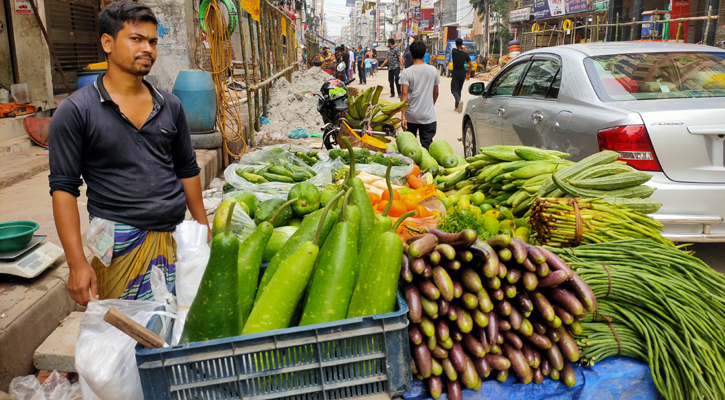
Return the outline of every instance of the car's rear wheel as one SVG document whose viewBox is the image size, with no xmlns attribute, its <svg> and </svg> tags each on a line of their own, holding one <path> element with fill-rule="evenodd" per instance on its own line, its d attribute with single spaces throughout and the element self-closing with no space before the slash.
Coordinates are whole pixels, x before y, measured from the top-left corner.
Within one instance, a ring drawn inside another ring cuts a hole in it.
<svg viewBox="0 0 725 400">
<path fill-rule="evenodd" d="M 475 156 L 476 152 L 476 142 L 472 123 L 469 119 L 464 125 L 462 142 L 464 149 L 464 155 L 466 158 Z"/>
</svg>

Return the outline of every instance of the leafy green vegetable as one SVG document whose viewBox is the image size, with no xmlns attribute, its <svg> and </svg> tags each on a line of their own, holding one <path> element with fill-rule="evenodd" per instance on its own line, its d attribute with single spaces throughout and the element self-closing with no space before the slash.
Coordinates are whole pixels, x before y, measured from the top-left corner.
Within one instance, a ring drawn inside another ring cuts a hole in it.
<svg viewBox="0 0 725 400">
<path fill-rule="evenodd" d="M 484 217 L 479 208 L 474 206 L 467 209 L 462 210 L 457 207 L 453 207 L 449 209 L 450 213 L 444 216 L 438 224 L 437 228 L 445 232 L 452 233 L 456 233 L 466 229 L 472 229 L 476 231 L 480 239 L 487 240 L 493 237 L 484 227 Z"/>
<path fill-rule="evenodd" d="M 377 152 L 373 154 L 367 149 L 359 149 L 354 151 L 356 164 L 368 164 L 375 163 L 383 165 L 388 165 L 388 161 L 392 161 L 393 166 L 402 166 L 403 164 L 399 159 L 392 157 L 387 157 L 381 152 Z M 349 164 L 349 151 L 342 149 L 334 149 L 329 151 L 329 158 L 336 159 L 340 158 L 344 164 Z"/>
</svg>

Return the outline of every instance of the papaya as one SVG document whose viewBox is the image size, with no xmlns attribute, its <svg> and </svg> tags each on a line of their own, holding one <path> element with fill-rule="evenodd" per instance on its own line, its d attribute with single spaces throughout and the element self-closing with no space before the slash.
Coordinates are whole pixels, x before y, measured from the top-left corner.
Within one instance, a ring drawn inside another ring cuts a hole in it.
<svg viewBox="0 0 725 400">
<path fill-rule="evenodd" d="M 230 207 L 233 203 L 238 206 L 242 209 L 249 215 L 249 211 L 247 205 L 244 203 L 239 203 L 236 199 L 231 198 L 224 201 L 219 207 L 215 213 L 212 224 L 212 238 L 224 231 L 227 218 L 229 214 Z"/>
<path fill-rule="evenodd" d="M 321 195 L 319 189 L 314 184 L 307 182 L 301 182 L 294 185 L 290 190 L 288 194 L 288 200 L 297 199 L 297 201 L 290 206 L 295 216 L 303 216 L 319 209 L 321 203 L 320 201 Z"/>
<path fill-rule="evenodd" d="M 330 190 L 326 190 L 320 193 L 320 204 L 322 207 L 326 206 L 329 201 L 338 193 Z"/>
<path fill-rule="evenodd" d="M 247 192 L 240 192 L 229 196 L 234 199 L 241 204 L 245 204 L 246 206 L 245 210 L 250 217 L 250 218 L 254 218 L 254 212 L 259 205 L 259 201 L 253 193 Z"/>
<path fill-rule="evenodd" d="M 445 168 L 450 168 L 458 166 L 459 161 L 454 154 L 452 149 L 449 143 L 444 140 L 434 140 L 431 144 L 428 150 L 430 154 L 439 164 Z"/>
<path fill-rule="evenodd" d="M 396 137 L 396 144 L 398 149 L 401 154 L 414 160 L 416 164 L 420 164 L 422 160 L 423 155 L 421 146 L 418 144 L 418 140 L 414 134 L 410 132 L 405 131 L 400 133 Z"/>
</svg>

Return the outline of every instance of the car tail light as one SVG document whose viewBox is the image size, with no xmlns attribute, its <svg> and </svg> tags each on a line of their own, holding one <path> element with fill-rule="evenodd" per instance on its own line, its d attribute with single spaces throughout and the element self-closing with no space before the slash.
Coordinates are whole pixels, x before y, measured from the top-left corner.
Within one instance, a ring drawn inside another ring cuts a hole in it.
<svg viewBox="0 0 725 400">
<path fill-rule="evenodd" d="M 636 125 L 634 126 L 621 126 L 600 130 L 597 134 L 598 145 L 600 150 L 610 150 L 620 152 L 619 160 L 625 161 L 629 165 L 634 168 L 643 171 L 663 172 L 657 158 L 647 131 L 644 125 Z"/>
</svg>

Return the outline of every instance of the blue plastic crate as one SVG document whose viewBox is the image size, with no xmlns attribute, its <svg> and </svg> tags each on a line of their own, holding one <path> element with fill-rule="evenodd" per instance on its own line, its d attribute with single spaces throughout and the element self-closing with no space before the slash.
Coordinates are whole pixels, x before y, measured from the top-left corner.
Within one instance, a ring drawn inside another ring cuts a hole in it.
<svg viewBox="0 0 725 400">
<path fill-rule="evenodd" d="M 136 359 L 146 400 L 177 399 L 243 399 L 264 400 L 271 399 L 326 400 L 381 395 L 390 398 L 401 395 L 410 388 L 411 372 L 408 331 L 407 304 L 399 290 L 396 301 L 396 311 L 390 313 L 254 334 L 174 346 L 160 349 L 136 348 Z M 156 317 L 149 323 L 149 329 L 160 333 L 161 322 Z"/>
</svg>

